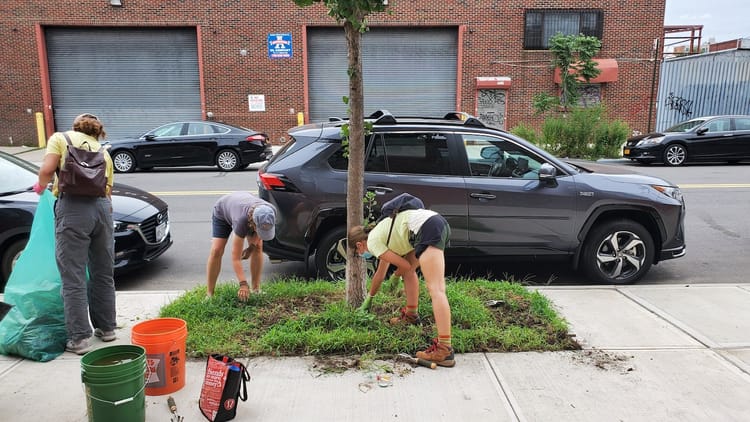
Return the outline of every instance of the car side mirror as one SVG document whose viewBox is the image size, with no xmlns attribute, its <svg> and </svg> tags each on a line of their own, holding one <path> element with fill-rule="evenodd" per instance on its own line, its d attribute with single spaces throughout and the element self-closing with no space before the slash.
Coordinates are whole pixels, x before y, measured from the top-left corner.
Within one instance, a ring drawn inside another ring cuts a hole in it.
<svg viewBox="0 0 750 422">
<path fill-rule="evenodd" d="M 543 163 L 540 168 L 538 172 L 538 176 L 539 178 L 540 184 L 548 186 L 557 186 L 556 175 L 556 168 L 548 163 Z"/>
<path fill-rule="evenodd" d="M 702 135 L 708 132 L 708 127 L 705 127 L 698 129 L 696 132 L 697 135 Z"/>
<path fill-rule="evenodd" d="M 481 158 L 486 159 L 490 159 L 495 160 L 502 157 L 502 153 L 499 148 L 498 148 L 494 146 L 485 146 L 487 147 L 483 147 L 480 151 L 480 154 Z"/>
<path fill-rule="evenodd" d="M 156 138 L 153 134 L 149 134 L 144 136 L 145 140 L 150 141 L 152 141 L 156 139 Z"/>
</svg>

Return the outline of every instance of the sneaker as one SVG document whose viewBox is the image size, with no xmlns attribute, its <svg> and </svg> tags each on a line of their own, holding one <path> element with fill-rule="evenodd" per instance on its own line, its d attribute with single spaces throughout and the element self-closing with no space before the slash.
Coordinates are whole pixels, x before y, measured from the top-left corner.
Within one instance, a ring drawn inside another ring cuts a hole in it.
<svg viewBox="0 0 750 422">
<path fill-rule="evenodd" d="M 115 330 L 109 331 L 105 331 L 99 328 L 96 328 L 94 332 L 94 336 L 101 338 L 102 341 L 106 342 L 110 342 L 116 340 L 117 337 L 114 331 Z"/>
<path fill-rule="evenodd" d="M 91 350 L 91 346 L 89 343 L 89 339 L 85 338 L 77 341 L 71 340 L 67 341 L 65 351 L 74 353 L 78 355 L 83 355 Z"/>
<path fill-rule="evenodd" d="M 439 366 L 448 367 L 453 367 L 455 363 L 453 348 L 439 343 L 438 339 L 434 339 L 432 345 L 424 351 L 420 351 L 416 353 L 416 358 L 420 359 L 424 359 L 435 363 Z"/>
<path fill-rule="evenodd" d="M 412 325 L 421 325 L 421 320 L 418 314 L 414 314 L 408 313 L 406 308 L 402 308 L 400 312 L 400 316 L 391 318 L 389 321 L 391 325 L 411 324 Z"/>
</svg>

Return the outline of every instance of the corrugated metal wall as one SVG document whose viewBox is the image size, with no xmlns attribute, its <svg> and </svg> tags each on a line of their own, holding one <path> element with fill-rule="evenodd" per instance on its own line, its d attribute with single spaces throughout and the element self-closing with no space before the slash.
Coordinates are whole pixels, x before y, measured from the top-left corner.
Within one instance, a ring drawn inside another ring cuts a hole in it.
<svg viewBox="0 0 750 422">
<path fill-rule="evenodd" d="M 192 28 L 152 28 L 48 27 L 45 32 L 55 124 L 57 130 L 68 130 L 75 116 L 83 112 L 94 113 L 104 122 L 107 139 L 137 136 L 160 125 L 173 121 L 198 119 L 202 118 L 200 98 L 196 29 Z"/>
<path fill-rule="evenodd" d="M 362 65 L 366 115 L 383 108 L 396 115 L 408 115 L 441 116 L 456 109 L 457 49 L 457 28 L 380 28 L 374 27 L 362 35 Z M 313 28 L 308 28 L 308 65 L 310 112 L 310 121 L 323 121 L 333 116 L 346 117 L 348 106 L 342 102 L 342 96 L 348 96 L 349 79 L 346 71 L 348 64 L 346 41 L 342 28 Z"/>
<path fill-rule="evenodd" d="M 750 114 L 750 50 L 729 50 L 718 52 L 664 60 L 662 64 L 657 99 L 656 130 L 662 130 L 682 121 L 701 116 L 731 114 Z"/>
</svg>

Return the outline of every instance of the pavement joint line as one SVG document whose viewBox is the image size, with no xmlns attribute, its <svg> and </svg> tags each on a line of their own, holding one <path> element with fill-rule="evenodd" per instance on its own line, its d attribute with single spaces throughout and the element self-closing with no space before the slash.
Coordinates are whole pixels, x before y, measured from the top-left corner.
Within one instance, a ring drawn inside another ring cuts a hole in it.
<svg viewBox="0 0 750 422">
<path fill-rule="evenodd" d="M 725 352 L 730 350 L 719 350 L 715 352 L 720 356 L 720 357 L 743 373 L 746 378 L 750 381 L 750 365 L 739 358 L 731 354 Z"/>
<path fill-rule="evenodd" d="M 724 345 L 713 348 L 712 347 L 713 350 L 724 351 L 729 351 L 746 349 L 750 349 L 750 343 L 732 343 L 730 344 L 724 344 Z"/>
<path fill-rule="evenodd" d="M 530 289 L 532 288 L 538 290 L 614 290 L 618 287 L 610 285 L 595 285 L 591 286 L 523 286 Z"/>
<path fill-rule="evenodd" d="M 14 369 L 22 364 L 24 360 L 23 358 L 19 358 L 9 366 L 7 368 L 0 372 L 0 378 L 4 377 L 14 370 Z"/>
<path fill-rule="evenodd" d="M 713 341 L 695 330 L 691 329 L 689 326 L 667 312 L 643 298 L 632 292 L 627 287 L 615 289 L 623 295 L 661 319 L 667 322 L 707 348 L 712 349 L 720 346 Z"/>
<path fill-rule="evenodd" d="M 513 395 L 508 383 L 502 375 L 500 370 L 495 366 L 486 353 L 482 353 L 483 359 L 483 364 L 490 374 L 494 375 L 495 381 L 493 384 L 501 398 L 511 419 L 517 422 L 525 422 L 528 420 L 521 414 L 521 406 Z"/>
<path fill-rule="evenodd" d="M 610 346 L 604 345 L 605 346 L 586 347 L 582 347 L 581 351 L 595 351 L 593 350 L 602 351 L 614 352 L 637 351 L 659 351 L 692 350 L 699 351 L 712 350 L 708 348 L 699 346 L 620 346 L 614 345 Z"/>
</svg>

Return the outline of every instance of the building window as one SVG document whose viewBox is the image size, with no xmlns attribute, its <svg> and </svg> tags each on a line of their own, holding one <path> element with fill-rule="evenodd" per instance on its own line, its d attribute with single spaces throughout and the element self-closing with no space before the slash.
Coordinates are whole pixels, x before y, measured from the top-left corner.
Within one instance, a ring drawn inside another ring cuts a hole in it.
<svg viewBox="0 0 750 422">
<path fill-rule="evenodd" d="M 537 50 L 548 49 L 550 38 L 559 32 L 565 35 L 575 35 L 582 34 L 588 36 L 594 36 L 601 40 L 603 29 L 603 12 L 599 10 L 545 10 L 534 9 L 525 11 L 525 20 L 524 49 L 531 50 Z"/>
<path fill-rule="evenodd" d="M 579 87 L 579 94 L 578 105 L 581 107 L 591 107 L 601 105 L 602 89 L 601 84 L 581 84 Z"/>
</svg>

